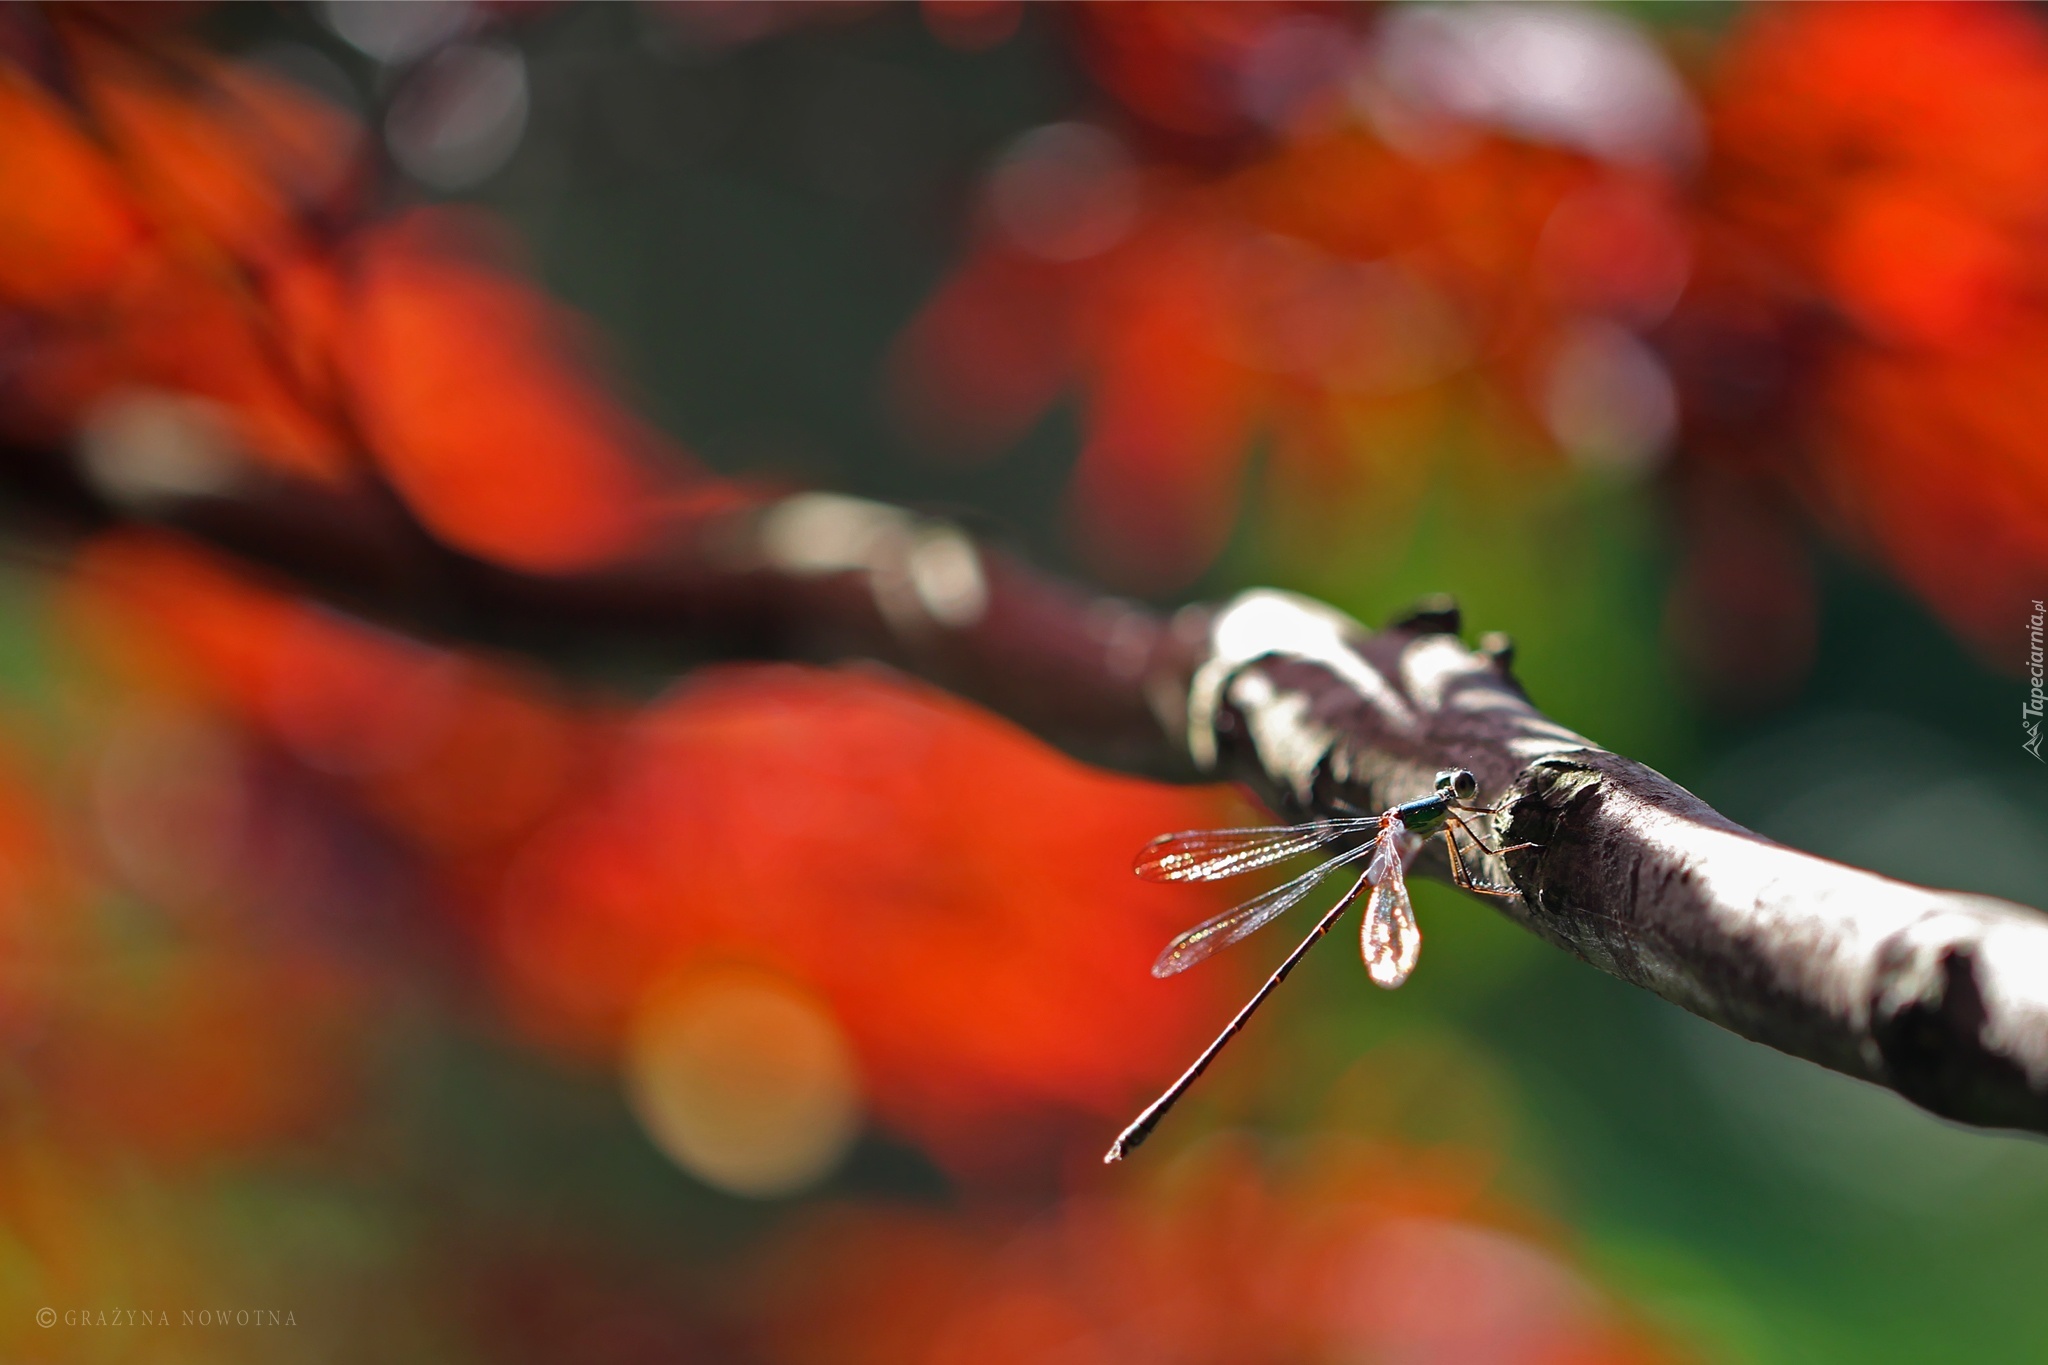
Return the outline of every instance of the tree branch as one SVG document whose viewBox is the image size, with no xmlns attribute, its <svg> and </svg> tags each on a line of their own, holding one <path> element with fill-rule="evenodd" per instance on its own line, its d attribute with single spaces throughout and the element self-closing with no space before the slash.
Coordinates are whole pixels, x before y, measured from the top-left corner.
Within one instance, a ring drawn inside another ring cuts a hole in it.
<svg viewBox="0 0 2048 1365">
<path fill-rule="evenodd" d="M 1437 768 L 1462 765 L 1479 775 L 1482 793 L 1505 798 L 1504 841 L 1538 846 L 1491 862 L 1523 896 L 1495 903 L 1531 931 L 1600 968 L 1749 1038 L 1895 1090 L 1933 1112 L 1972 1124 L 2048 1132 L 2048 916 L 1989 897 L 1923 889 L 1786 848 L 1737 825 L 1652 769 L 1601 748 L 1541 716 L 1513 681 L 1504 642 L 1475 653 L 1458 642 L 1453 612 L 1423 613 L 1373 636 L 1325 606 L 1280 593 L 1251 592 L 1216 616 L 1213 655 L 1199 668 L 1191 695 L 1189 744 L 1201 756 L 1215 735 L 1217 769 L 1260 783 L 1274 806 L 1294 816 L 1331 811 L 1342 801 L 1374 810 L 1424 791 Z"/>
<path fill-rule="evenodd" d="M 670 676 L 679 668 L 720 659 L 878 659 L 983 703 L 1073 753 L 1104 765 L 1181 781 L 1197 775 L 1181 747 L 1167 743 L 1154 702 L 1176 713 L 1203 636 L 1198 612 L 1173 627 L 1145 607 L 1060 583 L 971 538 L 951 522 L 860 499 L 821 493 L 779 494 L 718 483 L 679 498 L 650 542 L 600 569 L 560 574 L 522 572 L 463 554 L 434 537 L 387 486 L 367 476 L 338 489 L 243 466 L 209 493 L 91 476 L 62 451 L 0 449 L 0 497 L 41 525 L 74 533 L 125 524 L 167 529 L 232 557 L 251 570 L 388 627 L 448 644 L 515 653 L 572 674 L 595 656 L 610 670 Z"/>
<path fill-rule="evenodd" d="M 598 572 L 524 574 L 456 553 L 430 536 L 387 489 L 334 490 L 249 474 L 214 494 L 93 486 L 58 452 L 12 451 L 0 473 L 16 504 L 82 527 L 137 521 L 173 529 L 369 618 L 433 638 L 561 660 L 583 650 L 624 648 L 677 665 L 713 658 L 879 658 L 984 703 L 1089 760 L 1169 778 L 1237 778 L 1290 820 L 1385 807 L 1426 792 L 1441 767 L 1473 769 L 1485 798 L 1503 800 L 1505 839 L 1537 845 L 1474 871 L 1524 893 L 1496 904 L 1531 931 L 1603 969 L 1757 1041 L 1892 1088 L 1932 1111 L 1970 1123 L 2048 1131 L 2048 917 L 2000 900 L 1917 888 L 1782 847 L 1734 824 L 1664 777 L 1544 719 L 1515 683 L 1505 640 L 1464 647 L 1454 607 L 1431 603 L 1378 634 L 1311 600 L 1263 589 L 1164 619 L 1130 602 L 1096 596 L 1038 575 L 944 521 L 833 494 L 723 495 L 677 512 L 657 546 Z"/>
</svg>

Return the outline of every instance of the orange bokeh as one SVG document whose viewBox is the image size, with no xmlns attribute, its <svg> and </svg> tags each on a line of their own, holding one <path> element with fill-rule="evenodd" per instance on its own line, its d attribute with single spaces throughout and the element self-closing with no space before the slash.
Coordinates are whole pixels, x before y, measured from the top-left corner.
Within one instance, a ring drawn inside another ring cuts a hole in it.
<svg viewBox="0 0 2048 1365">
<path fill-rule="evenodd" d="M 897 1361 L 996 1365 L 1152 1359 L 1194 1363 L 1369 1359 L 1486 1362 L 1493 1365 L 1644 1365 L 1678 1358 L 1584 1281 L 1547 1237 L 1486 1193 L 1486 1169 L 1463 1157 L 1380 1144 L 1324 1144 L 1268 1166 L 1220 1141 L 1147 1178 L 1083 1196 L 1023 1225 L 996 1217 L 970 1222 L 897 1209 L 847 1206 L 816 1213 L 771 1249 L 754 1269 L 764 1290 L 761 1334 L 776 1365 L 877 1365 Z"/>
<path fill-rule="evenodd" d="M 111 283 L 145 231 L 115 169 L 53 99 L 17 71 L 0 64 L 0 125 L 8 130 L 0 145 L 0 202 L 8 206 L 0 216 L 0 298 L 10 304 L 41 308 L 57 308 L 95 297 Z"/>
<path fill-rule="evenodd" d="M 2048 179 L 2048 34 L 2030 12 L 2001 6 L 1858 5 L 1763 10 L 1750 18 L 1718 70 L 1712 103 L 1716 156 L 1707 202 L 1718 223 L 1712 276 L 1731 297 L 1703 301 L 1722 310 L 1765 309 L 1807 367 L 1787 376 L 1798 443 L 1779 470 L 1826 523 L 1875 556 L 2004 667 L 2014 626 L 2048 577 L 2048 433 L 2033 375 L 2048 356 L 2048 295 L 2038 245 L 2048 221 L 2039 187 Z M 1740 433 L 1726 456 L 1753 461 L 1754 435 Z"/>
<path fill-rule="evenodd" d="M 83 566 L 80 619 L 130 681 L 224 712 L 335 784 L 417 854 L 494 963 L 514 1015 L 539 1038 L 586 1055 L 611 1056 L 639 1002 L 677 972 L 730 959 L 765 966 L 806 984 L 829 1004 L 854 1044 L 871 1111 L 965 1173 L 1039 1163 L 1076 1133 L 1091 1151 L 1120 1117 L 1190 1056 L 1243 981 L 1222 968 L 1161 985 L 1146 970 L 1168 936 L 1222 906 L 1212 889 L 1147 886 L 1128 873 L 1133 852 L 1159 831 L 1211 824 L 1224 813 L 1216 793 L 1162 788 L 1091 771 L 956 700 L 881 673 L 750 667 L 706 673 L 637 718 L 576 707 L 516 677 L 393 638 L 247 585 L 191 551 L 140 538 L 104 540 Z"/>
<path fill-rule="evenodd" d="M 284 356 L 292 351 L 288 323 L 271 314 L 265 282 L 318 252 L 313 217 L 336 209 L 348 186 L 348 159 L 359 132 L 347 117 L 278 82 L 169 42 L 160 49 L 100 30 L 84 11 L 57 26 L 90 119 L 67 113 L 16 69 L 0 70 L 0 100 L 7 101 L 8 150 L 0 155 L 0 177 L 17 184 L 0 211 L 0 294 L 23 306 L 16 320 L 26 339 L 0 377 L 7 429 L 28 440 L 66 440 L 104 401 L 138 390 L 169 391 L 212 401 L 230 430 L 236 454 L 305 476 L 332 477 L 344 466 L 343 437 L 323 395 L 302 390 Z M 7 282 L 10 269 L 33 284 Z"/>
<path fill-rule="evenodd" d="M 1072 495 L 1075 530 L 1096 568 L 1116 580 L 1153 591 L 1185 586 L 1216 558 L 1236 521 L 1250 453 L 1265 442 L 1290 507 L 1376 505 L 1387 518 L 1418 492 L 1437 445 L 1459 422 L 1480 424 L 1490 449 L 1520 463 L 1549 463 L 1538 394 L 1544 366 L 1574 325 L 1587 318 L 1654 323 L 1685 278 L 1689 231 L 1674 186 L 1653 169 L 1607 165 L 1578 153 L 1482 134 L 1439 161 L 1408 158 L 1356 123 L 1306 121 L 1230 169 L 1158 161 L 1132 170 L 1143 210 L 1117 243 L 1079 260 L 1046 260 L 990 222 L 969 257 L 907 329 L 892 363 L 893 395 L 906 428 L 937 449 L 982 455 L 1009 445 L 1069 386 L 1081 392 L 1085 438 Z"/>
<path fill-rule="evenodd" d="M 1493 1190 L 1494 1160 L 1450 1145 L 1304 1143 L 1273 1161 L 1165 1143 L 1106 1182 L 1096 1156 L 1240 1001 L 1255 949 L 1162 984 L 1145 972 L 1163 942 L 1238 888 L 1141 884 L 1129 858 L 1157 832 L 1233 821 L 1227 795 L 1105 776 L 949 696 L 880 668 L 712 667 L 651 702 L 579 692 L 517 664 L 407 639 L 300 599 L 170 535 L 118 530 L 88 542 L 59 595 L 79 753 L 47 764 L 10 751 L 0 772 L 0 1031 L 31 1099 L 0 1140 L 0 1204 L 34 1212 L 46 1172 L 213 1166 L 349 1135 L 369 1049 L 401 989 L 425 981 L 523 1046 L 630 1075 L 635 1028 L 706 980 L 782 999 L 784 1034 L 712 1056 L 706 1073 L 781 1049 L 785 1073 L 830 1072 L 835 1162 L 862 1121 L 937 1163 L 959 1197 L 950 1207 L 798 1206 L 734 1257 L 749 1288 L 733 1315 L 618 1285 L 560 1245 L 474 1278 L 499 1320 L 568 1336 L 608 1313 L 655 1359 L 712 1346 L 773 1362 L 1399 1359 L 1648 1363 L 1664 1349 L 1589 1283 L 1561 1235 Z M 2009 641 L 2015 603 L 2048 581 L 2048 452 L 2032 393 L 2048 331 L 2037 246 L 2048 223 L 2048 38 L 2031 12 L 1985 7 L 1770 7 L 1695 64 L 1705 155 L 1634 159 L 1469 111 L 1389 110 L 1374 45 L 1410 6 L 1114 4 L 1062 10 L 927 0 L 921 23 L 943 45 L 977 54 L 1025 30 L 1066 47 L 1108 101 L 1017 139 L 992 168 L 961 261 L 899 339 L 890 384 L 906 428 L 957 458 L 998 454 L 1069 396 L 1082 420 L 1070 524 L 1104 576 L 1166 594 L 1197 580 L 1231 539 L 1259 454 L 1290 530 L 1400 528 L 1448 451 L 1536 479 L 1574 457 L 1546 385 L 1588 332 L 1623 340 L 1679 381 L 1680 643 L 1765 677 L 1728 634 L 1781 661 L 1808 657 L 1816 606 L 1793 506 L 1869 552 L 1973 639 Z M 187 15 L 79 7 L 5 17 L 0 55 L 0 436 L 79 466 L 115 516 L 242 488 L 390 494 L 439 548 L 525 575 L 591 574 L 656 553 L 683 512 L 742 500 L 609 393 L 580 322 L 521 276 L 488 214 L 407 206 L 379 163 L 378 126 L 179 34 Z M 696 59 L 800 24 L 861 22 L 864 7 L 679 6 L 669 17 Z M 1778 384 L 1754 410 L 1715 410 L 1699 332 L 1759 340 Z M 32 1253 L 54 1265 L 91 1214 L 85 1196 L 37 1220 Z M 707 1203 L 722 1186 L 640 1107 L 631 1111 Z M 135 425 L 192 460 L 152 471 Z M 496 42 L 490 6 L 460 40 Z"/>
<path fill-rule="evenodd" d="M 1186 585 L 1216 558 L 1240 512 L 1249 452 L 1263 446 L 1289 525 L 1351 524 L 1361 506 L 1394 525 L 1448 449 L 1529 468 L 1559 448 L 1578 453 L 1560 373 L 1586 335 L 1639 334 L 1644 364 L 1674 372 L 1678 451 L 1776 486 L 1749 501 L 1797 500 L 1824 528 L 1883 563 L 1971 641 L 2006 640 L 2048 571 L 2048 457 L 2027 376 L 2048 340 L 2038 253 L 2048 152 L 2048 34 L 2030 12 L 1999 6 L 1846 5 L 1757 11 L 1701 72 L 1704 166 L 1596 156 L 1516 128 L 1426 110 L 1388 119 L 1381 90 L 1316 71 L 1359 74 L 1386 30 L 1317 7 L 1162 5 L 1088 7 L 1075 20 L 1081 54 L 1129 118 L 1106 125 L 1130 150 L 1118 192 L 1138 205 L 1128 226 L 1072 259 L 1005 218 L 1001 161 L 975 245 L 901 338 L 891 384 L 906 429 L 937 449 L 982 456 L 1010 445 L 1066 391 L 1078 394 L 1086 439 L 1072 493 L 1075 532 L 1095 567 L 1117 581 L 1157 592 Z M 1783 640 L 1783 657 L 1749 660 L 1764 674 L 1795 677 L 1811 653 L 1810 629 L 1786 619 L 1755 637 Z M 1303 94 L 1280 116 L 1258 118 L 1256 79 L 1277 53 Z M 1712 620 L 1773 615 L 1735 585 L 1713 589 Z M 1811 595 L 1797 567 L 1792 597 Z"/>
<path fill-rule="evenodd" d="M 854 1044 L 871 1106 L 881 1121 L 965 1172 L 1034 1159 L 1078 1118 L 1091 1148 L 1108 1124 L 1184 1059 L 1238 982 L 1220 972 L 1161 986 L 1145 974 L 1163 939 L 1220 904 L 1140 883 L 1127 872 L 1133 852 L 1155 833 L 1215 818 L 1213 795 L 1170 791 L 1093 772 L 949 698 L 881 675 L 783 668 L 721 670 L 695 680 L 628 728 L 592 798 L 566 809 L 509 873 L 495 937 L 510 987 L 540 1028 L 609 1041 L 645 991 L 688 964 L 732 959 L 764 965 L 810 985 L 835 1011 Z"/>
<path fill-rule="evenodd" d="M 468 554 L 543 573 L 587 568 L 635 550 L 658 521 L 659 494 L 684 470 L 680 456 L 601 390 L 563 342 L 575 326 L 539 293 L 482 262 L 474 223 L 430 211 L 347 233 L 363 131 L 346 115 L 254 68 L 222 62 L 167 38 L 144 44 L 85 15 L 59 27 L 94 119 L 90 133 L 17 71 L 0 73 L 0 111 L 11 125 L 0 180 L 20 187 L 0 213 L 0 294 L 22 306 L 27 339 L 0 377 L 10 428 L 28 440 L 64 441 L 112 402 L 138 392 L 167 392 L 209 400 L 229 437 L 217 460 L 254 462 L 304 479 L 345 480 L 356 460 L 373 460 L 429 529 Z"/>
</svg>

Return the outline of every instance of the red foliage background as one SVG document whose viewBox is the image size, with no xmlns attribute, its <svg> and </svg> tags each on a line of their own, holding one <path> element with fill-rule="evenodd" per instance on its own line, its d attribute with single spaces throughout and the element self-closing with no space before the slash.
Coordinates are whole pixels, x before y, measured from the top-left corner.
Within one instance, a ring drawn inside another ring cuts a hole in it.
<svg viewBox="0 0 2048 1365">
<path fill-rule="evenodd" d="M 118 531 L 88 544 L 69 571 L 66 620 L 93 680 L 81 705 L 114 733 L 88 773 L 15 760 L 0 792 L 0 1035 L 22 1041 L 47 1130 L 8 1138 L 26 1172 L 53 1151 L 137 1153 L 173 1169 L 318 1142 L 360 1101 L 361 1019 L 397 993 L 395 959 L 481 986 L 492 1019 L 526 1044 L 609 1066 L 643 1001 L 701 963 L 747 963 L 802 986 L 846 1035 L 869 1117 L 956 1181 L 975 1213 L 853 1207 L 806 1213 L 750 1260 L 760 1312 L 721 1325 L 769 1360 L 1294 1359 L 1376 1351 L 1404 1358 L 1615 1361 L 1665 1358 L 1463 1159 L 1427 1151 L 1318 1151 L 1293 1172 L 1219 1156 L 1146 1190 L 1106 1195 L 1063 1174 L 1195 1047 L 1244 984 L 1219 969 L 1155 988 L 1142 977 L 1162 938 L 1217 905 L 1133 882 L 1127 859 L 1149 835 L 1225 816 L 1221 793 L 1162 789 L 1090 771 L 961 702 L 875 669 L 732 668 L 692 676 L 649 705 L 576 693 L 507 663 L 402 640 L 293 597 L 170 538 Z M 1385 17 L 1313 5 L 1086 5 L 1059 29 L 1113 112 L 1032 136 L 997 166 L 961 262 L 899 339 L 889 383 L 906 430 L 959 458 L 993 458 L 1071 394 L 1085 431 L 1070 498 L 1076 540 L 1109 579 L 1177 591 L 1212 566 L 1241 520 L 1251 456 L 1263 446 L 1276 489 L 1335 524 L 1401 517 L 1451 445 L 1536 481 L 1585 456 L 1556 419 L 1560 358 L 1605 337 L 1677 395 L 1664 479 L 1689 538 L 1672 603 L 1690 648 L 1735 672 L 1793 667 L 1811 643 L 1802 521 L 1880 564 L 2004 667 L 2018 609 L 2048 582 L 2048 441 L 2035 374 L 2048 354 L 2040 255 L 2048 164 L 2048 38 L 2032 13 L 1995 7 L 1815 6 L 1748 13 L 1695 77 L 1701 148 L 1640 157 L 1412 101 L 1401 124 L 1325 60 L 1381 42 Z M 682 508 L 737 496 L 607 392 L 576 320 L 521 277 L 498 227 L 473 209 L 386 209 L 369 133 L 350 115 L 156 22 L 62 6 L 27 19 L 48 50 L 0 60 L 0 436 L 68 448 L 115 491 L 298 479 L 351 488 L 379 477 L 441 543 L 484 562 L 543 575 L 590 570 L 654 545 Z M 933 2 L 927 22 L 963 50 L 1005 40 L 1018 15 Z M 150 903 L 174 928 L 138 970 L 132 933 L 86 909 L 127 895 Z M 69 846 L 45 807 L 100 804 L 109 850 Z M 61 1263 L 61 1217 L 27 1217 L 36 1246 Z M 1022 1214 L 996 1194 L 1082 1188 Z M 137 432 L 177 457 L 136 466 Z"/>
</svg>

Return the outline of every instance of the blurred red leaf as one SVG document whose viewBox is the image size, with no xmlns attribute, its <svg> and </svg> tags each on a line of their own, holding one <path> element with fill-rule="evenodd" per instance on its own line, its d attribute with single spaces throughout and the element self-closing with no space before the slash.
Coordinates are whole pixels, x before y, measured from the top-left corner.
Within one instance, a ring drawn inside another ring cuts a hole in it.
<svg viewBox="0 0 2048 1365">
<path fill-rule="evenodd" d="M 16 69 L 0 63 L 0 200 L 0 300 L 42 309 L 77 304 L 108 288 L 144 238 L 144 227 L 112 164 L 54 101 Z"/>
<path fill-rule="evenodd" d="M 926 305 L 898 341 L 890 362 L 891 399 L 904 427 L 923 444 L 940 453 L 993 454 L 1021 438 L 1070 381 L 1076 358 L 1068 268 L 1035 261 L 998 247 L 985 246 L 973 254 Z"/>
<path fill-rule="evenodd" d="M 1478 412 L 1488 451 L 1510 459 L 1544 447 L 1541 370 L 1564 336 L 1584 318 L 1612 318 L 1629 327 L 1657 321 L 1685 282 L 1688 230 L 1671 189 L 1656 172 L 1602 165 L 1575 153 L 1477 134 L 1456 155 L 1428 162 L 1399 155 L 1361 127 L 1304 124 L 1233 169 L 1162 165 L 1148 170 L 1139 223 L 1116 245 L 1081 261 L 1040 261 L 994 228 L 903 334 L 891 382 L 906 423 L 932 444 L 982 452 L 1012 442 L 1069 384 L 1086 395 L 1085 443 L 1072 492 L 1075 525 L 1088 559 L 1113 581 L 1155 592 L 1185 586 L 1215 559 L 1235 522 L 1254 439 L 1270 432 L 1276 474 L 1312 489 L 1304 503 L 1353 507 L 1370 484 L 1380 521 L 1415 486 L 1456 414 Z M 1481 379 L 1486 402 L 1442 396 L 1471 375 Z"/>
<path fill-rule="evenodd" d="M 356 246 L 343 364 L 354 409 L 377 462 L 428 527 L 459 550 L 536 572 L 565 572 L 604 563 L 635 549 L 652 528 L 658 464 L 664 455 L 660 439 L 600 391 L 565 354 L 562 339 L 574 329 L 539 293 L 463 258 L 448 242 L 460 228 L 438 214 L 421 213 L 370 234 Z"/>
<path fill-rule="evenodd" d="M 140 391 L 194 396 L 212 401 L 233 449 L 217 452 L 224 462 L 252 458 L 310 477 L 331 477 L 344 466 L 325 391 L 301 386 L 308 359 L 272 313 L 261 287 L 271 267 L 304 267 L 311 247 L 300 218 L 313 182 L 335 182 L 355 130 L 342 116 L 270 79 L 184 50 L 177 59 L 131 47 L 84 23 L 60 26 L 91 119 L 61 110 L 14 69 L 0 69 L 0 179 L 22 176 L 20 192 L 0 195 L 0 294 L 57 313 L 31 320 L 1 379 L 8 396 L 6 425 L 34 440 L 65 439 L 90 420 L 101 404 Z M 9 271 L 23 272 L 30 282 L 9 285 Z"/>
<path fill-rule="evenodd" d="M 626 732 L 600 794 L 568 811 L 511 874 L 499 932 L 509 985 L 543 1027 L 604 1041 L 657 981 L 693 962 L 729 957 L 768 965 L 806 983 L 831 1005 L 854 1043 L 875 1114 L 962 1171 L 1037 1159 L 1080 1117 L 1090 1139 L 1186 1057 L 1236 981 L 1222 972 L 1161 985 L 1146 972 L 1162 941 L 1215 903 L 1141 884 L 1128 873 L 1133 852 L 1155 833 L 1213 819 L 1214 795 L 1175 791 L 1094 773 L 955 700 L 873 675 L 777 668 L 722 671 L 699 678 Z"/>
<path fill-rule="evenodd" d="M 1717 310 L 1774 309 L 1779 346 L 1806 366 L 1788 377 L 1790 408 L 1760 415 L 1791 424 L 1797 439 L 1782 473 L 1825 523 L 1877 556 L 2001 668 L 2016 668 L 2015 632 L 2048 575 L 2048 415 L 2033 377 L 2048 360 L 2048 277 L 2038 246 L 2048 228 L 2048 31 L 2030 11 L 1998 6 L 1891 5 L 1769 9 L 1752 16 L 1727 54 L 1713 91 L 1716 164 L 1708 206 L 1739 232 L 1717 234 L 1714 282 L 1737 296 L 1703 300 Z M 1772 437 L 1739 429 L 1707 453 L 1743 463 Z M 1832 310 L 1838 325 L 1815 327 L 1815 311 Z"/>
<path fill-rule="evenodd" d="M 72 69 L 98 125 L 121 163 L 125 177 L 148 206 L 155 225 L 179 252 L 190 252 L 202 241 L 254 267 L 304 246 L 303 211 L 341 183 L 360 132 L 347 116 L 300 90 L 250 69 L 236 67 L 162 38 L 146 49 L 104 35 L 92 27 L 70 26 Z"/>
<path fill-rule="evenodd" d="M 873 1112 L 963 1172 L 1041 1163 L 1078 1132 L 1089 1145 L 1187 1057 L 1227 1006 L 1238 976 L 1221 969 L 1162 986 L 1146 970 L 1164 939 L 1217 906 L 1215 894 L 1141 884 L 1128 871 L 1133 852 L 1156 832 L 1215 820 L 1217 798 L 1099 775 L 961 703 L 875 676 L 774 668 L 711 673 L 630 723 L 575 714 L 501 678 L 247 585 L 193 552 L 134 536 L 101 541 L 82 570 L 101 604 L 85 614 L 132 679 L 221 708 L 345 787 L 423 855 L 457 907 L 496 900 L 480 927 L 501 960 L 512 1007 L 546 1036 L 609 1051 L 639 1004 L 664 980 L 708 961 L 756 961 L 802 982 L 828 1005 L 852 1041 Z"/>
<path fill-rule="evenodd" d="M 197 697 L 230 713 L 306 764 L 355 786 L 361 800 L 393 830 L 434 856 L 458 860 L 503 851 L 569 794 L 578 754 L 602 729 L 516 676 L 405 640 L 254 585 L 212 557 L 158 537 L 132 535 L 101 538 L 81 562 L 77 583 L 89 594 L 74 616 L 130 682 L 161 693 Z"/>
<path fill-rule="evenodd" d="M 1287 1173 L 1269 1173 L 1237 1152 L 1214 1146 L 1142 1182 L 1079 1198 L 1026 1225 L 859 1206 L 827 1209 L 800 1224 L 755 1265 L 757 1329 L 777 1365 L 872 1365 L 905 1360 L 984 1365 L 1143 1360 L 1228 1363 L 1368 1359 L 1548 1365 L 1665 1361 L 1679 1356 L 1599 1294 L 1562 1256 L 1482 1193 L 1486 1177 L 1451 1153 L 1333 1144 L 1304 1150 Z"/>
<path fill-rule="evenodd" d="M 1255 3 L 1245 0 L 1189 4 L 1166 0 L 1123 0 L 1077 7 L 1079 51 L 1090 73 L 1134 112 L 1171 133 L 1201 138 L 1221 138 L 1256 128 L 1245 108 L 1244 71 L 1247 53 L 1282 24 L 1305 12 L 1342 13 L 1335 5 L 1311 3 Z"/>
<path fill-rule="evenodd" d="M 1176 240 L 1155 241 L 1115 306 L 1100 321 L 1085 441 L 1072 490 L 1074 517 L 1095 560 L 1115 581 L 1154 590 L 1178 587 L 1194 578 L 1222 549 L 1233 523 L 1262 387 L 1232 347 L 1229 312 L 1222 294 L 1225 244 L 1199 238 Z"/>
</svg>

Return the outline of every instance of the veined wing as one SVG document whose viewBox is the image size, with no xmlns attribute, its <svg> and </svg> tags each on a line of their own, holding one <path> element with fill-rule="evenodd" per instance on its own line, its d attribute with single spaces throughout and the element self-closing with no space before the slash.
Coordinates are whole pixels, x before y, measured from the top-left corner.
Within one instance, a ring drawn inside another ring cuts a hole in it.
<svg viewBox="0 0 2048 1365">
<path fill-rule="evenodd" d="M 1151 881 L 1174 882 L 1219 880 L 1251 872 L 1317 849 L 1345 835 L 1359 833 L 1378 824 L 1376 817 L 1320 821 L 1297 825 L 1183 832 L 1159 836 L 1142 850 L 1134 866 L 1137 875 Z"/>
<path fill-rule="evenodd" d="M 1376 882 L 1364 915 L 1361 936 L 1361 950 L 1368 975 L 1375 984 L 1387 989 L 1399 988 L 1411 974 L 1419 957 L 1421 936 L 1398 862 L 1392 874 Z"/>
<path fill-rule="evenodd" d="M 1178 973 L 1207 958 L 1218 949 L 1241 940 L 1304 899 L 1322 881 L 1332 873 L 1365 857 L 1373 846 L 1368 845 L 1342 853 L 1295 878 L 1210 919 L 1181 934 L 1169 943 L 1152 968 L 1153 976 L 1162 978 Z"/>
</svg>

